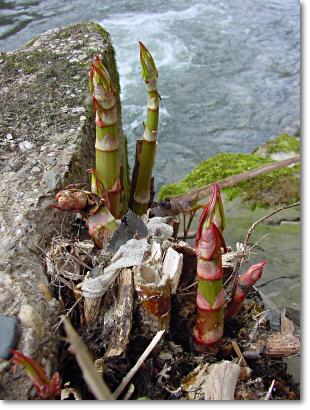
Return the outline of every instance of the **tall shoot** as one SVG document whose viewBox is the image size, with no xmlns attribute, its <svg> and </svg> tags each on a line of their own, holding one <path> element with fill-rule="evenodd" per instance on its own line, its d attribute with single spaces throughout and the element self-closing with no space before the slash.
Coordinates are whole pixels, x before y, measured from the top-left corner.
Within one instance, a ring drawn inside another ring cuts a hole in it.
<svg viewBox="0 0 310 410">
<path fill-rule="evenodd" d="M 93 59 L 90 71 L 90 93 L 93 99 L 93 105 L 96 112 L 96 163 L 95 170 L 92 170 L 92 191 L 101 197 L 105 197 L 110 205 L 110 209 L 115 218 L 120 217 L 121 207 L 120 158 L 120 139 L 118 130 L 116 96 L 111 83 L 110 75 L 102 63 L 99 56 L 97 54 Z"/>
<path fill-rule="evenodd" d="M 155 160 L 157 144 L 157 136 L 159 117 L 159 103 L 160 97 L 157 90 L 157 84 L 158 72 L 153 57 L 144 45 L 140 41 L 140 60 L 142 68 L 142 77 L 147 87 L 147 116 L 141 145 L 137 145 L 136 161 L 134 175 L 136 171 L 136 178 L 133 174 L 132 183 L 131 201 L 130 206 L 136 214 L 141 215 L 146 212 L 150 204 L 151 198 L 151 186 L 152 174 Z"/>
<path fill-rule="evenodd" d="M 224 295 L 222 282 L 223 278 L 221 247 L 226 248 L 222 233 L 225 227 L 224 212 L 218 185 L 214 184 L 212 187 L 212 192 L 211 197 L 200 218 L 196 239 L 197 271 L 198 280 L 197 307 L 198 317 L 193 332 L 195 341 L 197 348 L 206 347 L 215 343 L 220 340 L 223 334 L 224 324 Z"/>
</svg>

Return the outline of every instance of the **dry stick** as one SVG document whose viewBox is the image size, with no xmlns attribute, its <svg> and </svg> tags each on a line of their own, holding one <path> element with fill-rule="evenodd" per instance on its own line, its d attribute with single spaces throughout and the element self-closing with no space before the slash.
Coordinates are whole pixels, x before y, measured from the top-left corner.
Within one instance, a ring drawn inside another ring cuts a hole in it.
<svg viewBox="0 0 310 410">
<path fill-rule="evenodd" d="M 248 242 L 253 231 L 257 225 L 275 214 L 283 210 L 294 207 L 300 205 L 300 202 L 297 202 L 291 205 L 283 206 L 269 213 L 263 217 L 253 223 L 247 233 L 243 245 L 244 243 L 244 247 L 246 250 Z M 240 260 L 238 269 L 234 273 L 235 276 L 233 282 L 232 289 L 232 294 L 231 292 L 232 295 L 236 286 L 238 275 L 240 271 L 242 268 L 245 258 L 244 257 Z"/>
<path fill-rule="evenodd" d="M 232 346 L 240 361 L 243 361 L 244 365 L 247 366 L 248 366 L 246 361 L 236 341 L 232 340 L 234 341 L 231 341 Z"/>
<path fill-rule="evenodd" d="M 300 154 L 291 158 L 273 163 L 265 165 L 261 167 L 241 173 L 236 175 L 230 176 L 219 181 L 217 183 L 221 189 L 232 186 L 238 183 L 255 177 L 265 173 L 273 171 L 286 166 L 294 164 L 300 161 Z M 200 199 L 206 196 L 210 193 L 213 183 L 197 189 L 191 191 L 188 195 L 184 195 L 174 198 L 179 199 L 187 197 L 192 197 Z"/>
<path fill-rule="evenodd" d="M 258 168 L 241 173 L 236 175 L 230 176 L 219 181 L 217 183 L 221 189 L 233 186 L 240 182 L 254 178 L 265 173 L 273 171 L 281 168 L 287 166 L 294 164 L 300 161 L 300 154 L 291 158 L 281 161 L 274 163 L 268 164 Z M 178 209 L 179 205 L 184 201 L 199 200 L 209 195 L 211 191 L 212 183 L 196 189 L 189 192 L 188 194 L 177 196 L 171 199 L 171 208 Z"/>
<path fill-rule="evenodd" d="M 124 400 L 129 400 L 132 395 L 134 392 L 135 388 L 134 384 L 131 384 L 128 389 L 128 392 L 127 390 L 125 397 L 124 395 Z"/>
<path fill-rule="evenodd" d="M 73 305 L 68 311 L 66 314 L 67 315 L 63 315 L 60 321 L 54 326 L 55 328 L 54 333 L 56 333 L 56 332 L 60 326 L 63 322 L 65 318 L 69 316 L 69 315 L 73 310 L 77 304 L 81 301 L 82 297 L 83 296 L 79 297 Z"/>
<path fill-rule="evenodd" d="M 183 213 L 183 236 L 185 239 L 186 235 L 186 215 L 187 214 Z"/>
<path fill-rule="evenodd" d="M 283 210 L 300 205 L 300 202 L 297 202 L 291 205 L 283 206 L 271 212 L 258 220 L 254 222 L 248 231 L 244 241 L 244 242 L 245 247 L 248 243 L 250 237 L 255 227 L 260 223 L 277 213 Z"/>
<path fill-rule="evenodd" d="M 74 261 L 78 263 L 82 266 L 89 270 L 90 271 L 93 269 L 88 265 L 82 261 L 78 258 L 71 254 L 67 254 L 69 257 L 70 258 L 74 260 Z"/>
<path fill-rule="evenodd" d="M 183 240 L 186 241 L 188 237 L 189 230 L 194 217 L 197 211 L 198 210 L 193 210 L 195 211 L 192 211 L 187 225 L 185 230 L 184 231 L 184 236 Z"/>
<path fill-rule="evenodd" d="M 115 391 L 113 395 L 117 399 L 134 376 L 148 356 L 157 344 L 161 338 L 165 331 L 166 330 L 160 330 L 162 331 L 158 331 L 148 346 L 140 357 L 137 362 L 134 366 L 123 379 L 121 383 L 117 389 Z"/>
<path fill-rule="evenodd" d="M 269 400 L 271 398 L 272 392 L 274 386 L 275 380 L 273 380 L 267 393 L 264 399 L 265 400 Z"/>
</svg>

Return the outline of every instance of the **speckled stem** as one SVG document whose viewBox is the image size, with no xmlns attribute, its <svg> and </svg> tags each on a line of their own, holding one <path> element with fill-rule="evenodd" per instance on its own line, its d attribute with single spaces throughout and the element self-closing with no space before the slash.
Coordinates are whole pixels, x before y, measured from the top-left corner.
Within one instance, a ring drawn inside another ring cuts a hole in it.
<svg viewBox="0 0 310 410">
<path fill-rule="evenodd" d="M 219 341 L 223 335 L 224 323 L 224 295 L 222 281 L 223 276 L 221 250 L 221 246 L 226 247 L 221 233 L 224 228 L 224 214 L 219 189 L 217 185 L 213 185 L 212 190 L 212 196 L 200 217 L 199 226 L 196 238 L 197 274 L 198 278 L 197 309 L 198 317 L 193 330 L 196 345 L 207 347 Z"/>
<path fill-rule="evenodd" d="M 91 67 L 90 76 L 90 92 L 93 97 L 93 102 L 96 113 L 96 167 L 95 171 L 92 175 L 92 192 L 102 197 L 107 194 L 110 204 L 110 209 L 113 215 L 118 218 L 121 210 L 120 199 L 121 195 L 120 172 L 120 140 L 117 121 L 116 96 L 111 83 L 109 74 L 98 56 L 95 56 Z"/>
</svg>

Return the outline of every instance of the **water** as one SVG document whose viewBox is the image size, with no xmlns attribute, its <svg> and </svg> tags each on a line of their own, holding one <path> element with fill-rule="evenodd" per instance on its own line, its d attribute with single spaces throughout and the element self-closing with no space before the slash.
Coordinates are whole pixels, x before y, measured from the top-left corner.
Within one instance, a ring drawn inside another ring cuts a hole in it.
<svg viewBox="0 0 310 410">
<path fill-rule="evenodd" d="M 124 129 L 129 138 L 129 152 L 132 165 L 136 138 L 141 136 L 146 104 L 145 87 L 140 75 L 138 40 L 142 41 L 153 54 L 159 68 L 159 92 L 162 98 L 160 113 L 159 146 L 155 172 L 156 188 L 164 183 L 178 181 L 199 162 L 220 151 L 233 152 L 248 152 L 271 137 L 284 132 L 295 133 L 300 125 L 300 53 L 299 1 L 295 0 L 247 0 L 221 1 L 217 0 L 199 1 L 156 0 L 150 1 L 135 0 L 127 1 L 121 0 L 91 1 L 74 0 L 64 2 L 60 0 L 0 1 L 0 50 L 10 50 L 18 47 L 31 38 L 51 28 L 85 20 L 93 20 L 101 23 L 110 32 L 116 51 L 121 80 Z"/>
</svg>

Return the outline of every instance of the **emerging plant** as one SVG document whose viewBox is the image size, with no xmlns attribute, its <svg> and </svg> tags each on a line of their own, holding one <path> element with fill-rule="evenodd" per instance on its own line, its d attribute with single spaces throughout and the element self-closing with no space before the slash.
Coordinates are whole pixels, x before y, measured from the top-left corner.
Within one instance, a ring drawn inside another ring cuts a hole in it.
<svg viewBox="0 0 310 410">
<path fill-rule="evenodd" d="M 137 148 L 136 159 L 136 168 L 132 180 L 132 191 L 131 195 L 132 199 L 130 206 L 136 214 L 141 215 L 146 212 L 150 204 L 151 199 L 151 187 L 152 173 L 155 160 L 157 144 L 157 136 L 159 116 L 159 103 L 160 97 L 157 90 L 157 85 L 158 71 L 152 56 L 142 42 L 140 42 L 140 60 L 142 68 L 142 77 L 147 86 L 147 116 L 143 135 L 142 144 Z"/>
<path fill-rule="evenodd" d="M 92 172 L 92 191 L 101 197 L 107 196 L 111 206 L 111 212 L 116 219 L 120 216 L 121 208 L 121 184 L 120 180 L 121 176 L 120 155 L 120 140 L 117 121 L 117 108 L 115 91 L 113 89 L 109 73 L 102 63 L 99 56 L 95 55 L 92 62 L 90 72 L 90 93 L 93 99 L 93 105 L 96 112 L 96 142 L 95 146 L 96 152 L 96 168 Z"/>
<path fill-rule="evenodd" d="M 122 203 L 124 195 L 122 197 L 122 167 L 120 157 L 120 138 L 117 119 L 117 104 L 116 95 L 111 82 L 110 76 L 99 56 L 95 55 L 92 62 L 89 75 L 90 83 L 90 90 L 96 115 L 96 162 L 95 169 L 89 170 L 92 175 L 91 192 L 83 190 L 77 185 L 71 185 L 58 193 L 55 198 L 58 204 L 53 206 L 59 210 L 80 211 L 89 230 L 89 234 L 100 249 L 117 227 L 116 219 L 121 218 L 128 204 Z M 134 174 L 132 186 L 132 204 L 130 205 L 136 214 L 140 215 L 146 213 L 151 201 L 151 183 L 156 151 L 159 108 L 159 95 L 157 91 L 157 82 L 158 72 L 151 54 L 140 41 L 140 57 L 142 68 L 142 77 L 147 85 L 148 103 L 148 110 L 146 122 L 140 151 L 136 161 L 138 165 Z"/>
<path fill-rule="evenodd" d="M 261 277 L 263 270 L 264 265 L 267 263 L 263 259 L 260 263 L 253 265 L 245 272 L 239 277 L 237 284 L 232 296 L 232 299 L 229 303 L 225 315 L 227 317 L 231 317 L 236 316 L 240 309 L 242 304 L 245 299 L 247 294 L 250 289 L 257 281 Z"/>
<path fill-rule="evenodd" d="M 61 381 L 60 376 L 58 372 L 54 373 L 51 379 L 48 378 L 44 369 L 34 360 L 20 352 L 12 349 L 11 350 L 14 356 L 10 359 L 13 363 L 22 365 L 25 369 L 29 377 L 30 378 L 37 393 L 41 399 L 52 399 L 56 396 L 60 396 L 61 390 Z"/>
<path fill-rule="evenodd" d="M 226 250 L 225 242 L 222 235 L 225 225 L 224 212 L 218 185 L 213 184 L 211 198 L 204 209 L 200 218 L 196 238 L 197 272 L 198 280 L 197 307 L 198 317 L 193 332 L 196 344 L 204 346 L 209 346 L 219 341 L 223 334 L 224 322 L 224 294 L 222 280 L 223 276 L 221 250 L 221 246 Z"/>
<path fill-rule="evenodd" d="M 56 197 L 57 205 L 53 205 L 53 207 L 63 211 L 70 211 L 74 212 L 79 211 L 88 227 L 88 231 L 90 236 L 99 248 L 101 248 L 105 242 L 118 226 L 114 217 L 109 211 L 106 200 L 95 194 L 81 189 L 79 184 L 71 184 L 63 190 L 57 193 Z"/>
</svg>

